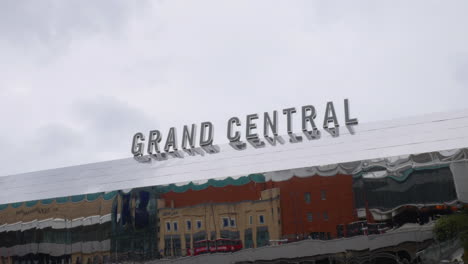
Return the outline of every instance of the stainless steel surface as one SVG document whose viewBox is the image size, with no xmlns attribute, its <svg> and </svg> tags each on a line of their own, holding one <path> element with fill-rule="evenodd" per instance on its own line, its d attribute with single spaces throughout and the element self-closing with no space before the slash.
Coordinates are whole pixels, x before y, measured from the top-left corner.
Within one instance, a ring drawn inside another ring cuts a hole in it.
<svg viewBox="0 0 468 264">
<path fill-rule="evenodd" d="M 324 120 L 323 124 L 323 128 L 327 130 L 327 129 L 331 129 L 329 127 L 329 123 L 333 123 L 333 128 L 338 128 L 339 126 L 339 125 L 333 102 L 327 102 L 327 106 L 326 107 Z"/>
<path fill-rule="evenodd" d="M 201 124 L 200 143 L 201 148 L 202 147 L 205 147 L 210 146 L 213 144 L 214 134 L 214 127 L 212 123 L 210 122 L 204 122 L 202 123 Z M 207 130 L 208 128 L 208 132 Z"/>
<path fill-rule="evenodd" d="M 191 156 L 185 153 L 183 158 L 170 158 L 162 161 L 150 160 L 146 163 L 135 162 L 133 158 L 20 174 L 0 177 L 1 186 L 0 203 L 7 203 L 81 194 L 183 182 L 190 180 L 194 181 L 205 180 L 214 176 L 222 178 L 240 176 L 258 172 L 280 171 L 289 169 L 342 163 L 355 161 L 459 148 L 468 147 L 468 111 L 434 114 L 406 119 L 356 125 L 354 136 L 344 130 L 338 139 L 324 133 L 320 140 L 305 140 L 300 143 L 288 143 L 256 149 L 249 146 L 246 150 L 238 151 L 227 145 L 221 145 L 219 154 Z"/>
<path fill-rule="evenodd" d="M 148 144 L 147 151 L 148 155 L 160 153 L 159 143 L 160 143 L 162 139 L 161 134 L 162 133 L 158 130 L 153 130 L 149 132 Z M 144 153 L 137 152 L 138 155 L 136 156 L 140 156 Z M 143 148 L 144 147 L 140 147 L 141 151 Z M 132 154 L 134 154 L 135 155 L 136 154 L 132 152 Z"/>
<path fill-rule="evenodd" d="M 185 149 L 191 148 L 195 148 L 196 142 L 196 131 L 197 127 L 196 124 L 192 124 L 190 131 L 187 125 L 185 125 L 183 131 L 182 144 L 182 148 Z"/>
<path fill-rule="evenodd" d="M 356 118 L 352 118 L 350 117 L 350 113 L 349 100 L 347 99 L 344 100 L 345 114 L 345 120 L 346 126 L 353 126 L 358 124 L 358 119 Z"/>
<path fill-rule="evenodd" d="M 139 132 L 135 134 L 132 141 L 131 152 L 134 156 L 139 156 L 143 155 L 144 149 L 144 143 L 140 142 L 146 139 L 145 138 L 144 135 L 140 132 Z"/>
<path fill-rule="evenodd" d="M 245 150 L 237 150 L 228 145 L 218 147 L 208 144 L 213 132 L 201 137 L 214 154 L 210 154 L 200 148 L 177 150 L 177 144 L 169 132 L 165 148 L 170 152 L 113 161 L 0 177 L 0 263 L 116 263 L 140 261 L 150 263 L 412 263 L 435 263 L 463 252 L 458 234 L 463 234 L 463 230 L 445 233 L 439 231 L 443 221 L 468 221 L 468 110 L 355 126 L 353 134 L 343 129 L 339 137 L 324 133 L 320 139 L 285 142 L 260 148 L 244 145 Z M 131 149 L 137 153 L 145 148 L 137 142 L 142 133 L 136 137 Z M 185 126 L 183 142 L 194 143 Z M 148 138 L 159 143 L 157 132 Z M 347 112 L 347 125 L 353 124 Z M 201 126 L 210 130 L 210 124 Z M 452 228 L 458 228 L 454 222 Z"/>
<path fill-rule="evenodd" d="M 178 150 L 177 137 L 176 129 L 175 127 L 171 127 L 169 130 L 165 145 L 164 149 L 166 153 L 167 152 L 170 152 L 172 147 L 172 151 L 176 151 Z"/>
</svg>

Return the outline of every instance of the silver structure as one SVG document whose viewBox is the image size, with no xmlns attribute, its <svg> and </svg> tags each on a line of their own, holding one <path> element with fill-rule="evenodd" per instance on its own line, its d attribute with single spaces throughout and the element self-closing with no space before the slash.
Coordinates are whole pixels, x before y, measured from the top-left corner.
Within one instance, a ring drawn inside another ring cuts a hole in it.
<svg viewBox="0 0 468 264">
<path fill-rule="evenodd" d="M 313 133 L 305 136 L 301 143 L 293 143 L 291 135 L 280 137 L 274 129 L 278 114 L 265 115 L 264 126 L 273 131 L 262 133 L 272 141 L 259 147 L 259 135 L 251 132 L 252 124 L 242 129 L 249 144 L 240 145 L 238 134 L 228 129 L 230 144 L 218 146 L 217 153 L 178 151 L 161 159 L 145 155 L 119 160 L 0 177 L 0 263 L 115 263 L 139 261 L 157 263 L 432 263 L 451 256 L 461 245 L 458 236 L 443 238 L 437 235 L 437 222 L 439 218 L 463 217 L 468 203 L 468 110 L 445 113 L 440 113 L 389 121 L 355 125 L 358 120 L 348 119 L 346 125 L 354 125 L 352 131 L 340 126 L 339 138 L 332 133 Z M 193 136 L 196 126 L 183 128 L 182 151 L 194 147 Z M 160 135 L 155 131 L 146 142 L 149 154 L 155 151 L 151 141 L 160 141 Z M 300 110 L 313 119 L 316 109 L 307 107 Z M 174 129 L 174 142 L 166 142 L 164 147 L 168 153 L 177 143 Z M 228 121 L 235 126 L 241 122 L 235 118 Z M 202 139 L 212 140 L 212 135 L 203 135 Z M 325 120 L 327 126 L 337 120 Z M 247 120 L 256 120 L 258 116 L 252 115 Z M 327 112 L 335 110 L 327 105 Z M 135 137 L 145 138 L 142 133 Z"/>
</svg>

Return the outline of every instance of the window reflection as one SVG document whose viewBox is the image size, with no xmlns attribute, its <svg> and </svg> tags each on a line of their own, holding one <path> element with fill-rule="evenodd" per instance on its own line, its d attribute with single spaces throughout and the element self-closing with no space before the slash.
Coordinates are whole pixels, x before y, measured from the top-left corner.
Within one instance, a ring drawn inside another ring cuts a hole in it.
<svg viewBox="0 0 468 264">
<path fill-rule="evenodd" d="M 306 204 L 310 204 L 311 202 L 311 196 L 310 192 L 306 192 L 305 194 L 304 192 L 304 199 Z"/>
<path fill-rule="evenodd" d="M 318 168 L 305 168 L 291 171 L 248 175 L 236 178 L 212 179 L 204 183 L 157 186 L 57 198 L 4 205 L 0 205 L 0 263 L 94 263 L 129 262 L 189 256 L 213 257 L 226 252 L 225 259 L 231 261 L 230 256 L 260 261 L 267 256 L 281 256 L 282 262 L 309 261 L 317 263 L 411 263 L 422 263 L 435 257 L 430 253 L 434 248 L 451 250 L 458 245 L 458 233 L 463 233 L 462 226 L 447 235 L 440 226 L 436 238 L 434 228 L 440 219 L 445 219 L 449 216 L 459 217 L 467 207 L 463 189 L 468 171 L 466 150 L 461 150 L 452 156 L 443 156 L 439 153 L 420 154 L 399 159 L 367 161 L 336 165 L 332 171 L 322 171 Z"/>
</svg>

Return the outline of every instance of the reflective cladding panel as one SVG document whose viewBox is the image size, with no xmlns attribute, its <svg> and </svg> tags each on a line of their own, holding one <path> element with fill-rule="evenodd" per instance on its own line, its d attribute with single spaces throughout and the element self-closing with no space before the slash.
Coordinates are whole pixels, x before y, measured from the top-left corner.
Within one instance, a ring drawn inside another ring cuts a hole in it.
<svg viewBox="0 0 468 264">
<path fill-rule="evenodd" d="M 124 262 L 179 263 L 438 263 L 443 259 L 455 257 L 457 251 L 463 253 L 461 239 L 468 234 L 467 194 L 468 178 L 468 149 L 459 149 L 454 151 L 428 153 L 289 170 L 262 172 L 237 177 L 215 178 L 201 182 L 190 182 L 70 196 L 0 205 L 0 263 L 120 263 Z"/>
</svg>

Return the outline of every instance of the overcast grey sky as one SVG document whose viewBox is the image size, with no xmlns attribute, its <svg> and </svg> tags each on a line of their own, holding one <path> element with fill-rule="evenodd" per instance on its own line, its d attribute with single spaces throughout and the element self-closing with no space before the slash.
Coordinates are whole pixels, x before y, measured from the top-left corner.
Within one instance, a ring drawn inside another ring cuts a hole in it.
<svg viewBox="0 0 468 264">
<path fill-rule="evenodd" d="M 350 98 L 353 113 L 361 123 L 467 108 L 468 88 L 468 1 L 374 1 L 240 1 L 176 1 L 101 1 L 61 0 L 49 1 L 1 0 L 0 5 L 0 90 L 1 99 L 0 175 L 17 173 L 129 157 L 131 138 L 135 132 L 159 128 L 165 133 L 172 125 L 180 129 L 185 124 L 210 120 L 215 124 L 216 144 L 225 142 L 225 122 L 230 117 L 313 104 L 318 108 L 320 121 L 327 101 L 332 100 L 341 106 L 343 98 Z"/>
</svg>

